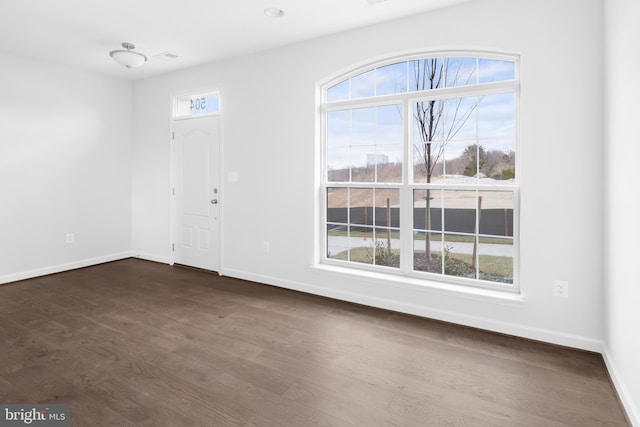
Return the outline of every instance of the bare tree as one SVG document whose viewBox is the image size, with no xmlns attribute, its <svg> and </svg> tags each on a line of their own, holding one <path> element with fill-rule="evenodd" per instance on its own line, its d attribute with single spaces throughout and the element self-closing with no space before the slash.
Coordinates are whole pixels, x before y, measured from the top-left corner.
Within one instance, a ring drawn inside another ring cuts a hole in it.
<svg viewBox="0 0 640 427">
<path fill-rule="evenodd" d="M 416 162 L 424 174 L 427 184 L 431 183 L 434 170 L 443 157 L 446 144 L 460 131 L 480 102 L 481 98 L 470 106 L 463 104 L 463 98 L 454 98 L 449 100 L 437 99 L 429 99 L 415 103 L 413 112 L 416 125 L 415 130 L 420 138 L 419 142 L 414 142 L 414 151 L 416 155 Z M 413 61 L 413 90 L 420 91 L 438 89 L 447 86 L 455 86 L 468 84 L 475 75 L 475 67 L 471 70 L 463 68 L 464 62 L 454 58 L 430 58 Z M 425 201 L 425 226 L 426 230 L 431 230 L 431 189 L 427 187 Z M 427 263 L 431 260 L 430 232 L 426 232 L 425 255 Z"/>
</svg>

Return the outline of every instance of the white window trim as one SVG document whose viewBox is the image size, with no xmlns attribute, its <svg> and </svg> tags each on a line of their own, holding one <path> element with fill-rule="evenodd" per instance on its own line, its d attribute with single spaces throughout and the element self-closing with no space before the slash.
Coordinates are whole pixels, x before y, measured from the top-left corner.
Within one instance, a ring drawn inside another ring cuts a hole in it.
<svg viewBox="0 0 640 427">
<path fill-rule="evenodd" d="M 444 185 L 430 184 L 430 188 L 442 188 L 450 190 L 489 191 L 508 191 L 513 193 L 513 283 L 509 284 L 417 271 L 413 271 L 413 244 L 412 227 L 400 226 L 401 253 L 400 268 L 387 267 L 327 258 L 327 207 L 326 188 L 349 188 L 358 187 L 360 183 L 348 182 L 327 182 L 326 122 L 327 112 L 349 108 L 362 108 L 402 104 L 405 112 L 403 116 L 404 140 L 403 151 L 407 160 L 412 129 L 409 124 L 412 102 L 453 98 L 460 96 L 478 96 L 505 93 L 514 93 L 516 98 L 516 156 L 515 163 L 516 171 L 520 171 L 520 56 L 477 51 L 422 52 L 388 58 L 361 66 L 317 84 L 319 105 L 317 118 L 319 133 L 319 221 L 316 234 L 317 238 L 315 247 L 318 251 L 314 268 L 340 274 L 383 279 L 411 286 L 425 286 L 453 292 L 461 291 L 493 298 L 498 295 L 519 294 L 517 301 L 523 302 L 519 277 L 520 267 L 520 186 L 518 181 L 513 185 Z M 349 78 L 378 67 L 419 58 L 472 57 L 513 61 L 515 65 L 515 80 L 485 83 L 395 94 L 328 102 L 326 89 Z M 412 168 L 403 167 L 403 183 L 380 183 L 362 182 L 362 188 L 400 188 L 400 206 L 407 206 L 412 199 L 414 188 L 425 188 L 412 182 Z M 400 209 L 400 224 L 413 224 L 413 209 Z"/>
</svg>

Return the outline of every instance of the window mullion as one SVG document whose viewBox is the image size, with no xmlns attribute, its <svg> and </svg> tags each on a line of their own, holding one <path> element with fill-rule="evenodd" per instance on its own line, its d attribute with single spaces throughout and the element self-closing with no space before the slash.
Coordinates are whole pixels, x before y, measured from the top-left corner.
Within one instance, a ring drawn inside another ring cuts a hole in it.
<svg viewBox="0 0 640 427">
<path fill-rule="evenodd" d="M 412 135 L 412 125 L 413 121 L 411 116 L 410 101 L 406 98 L 403 102 L 404 115 L 403 113 L 403 157 L 404 159 L 401 195 L 401 215 L 400 219 L 401 257 L 401 271 L 405 274 L 409 274 L 413 269 L 413 201 L 412 188 L 410 184 L 412 175 L 412 167 L 413 163 L 412 154 L 413 154 L 411 141 Z"/>
<path fill-rule="evenodd" d="M 348 258 L 347 256 L 348 261 L 351 261 L 351 248 L 352 250 L 351 239 L 352 241 L 351 234 L 352 225 L 351 218 L 351 187 L 347 187 L 347 198 L 346 205 L 347 209 L 346 212 L 347 234 L 347 242 Z"/>
<path fill-rule="evenodd" d="M 481 201 L 478 188 L 475 192 L 476 210 L 476 215 L 475 234 L 474 238 L 475 248 L 475 259 L 473 260 L 475 267 L 475 276 L 477 280 L 479 277 L 480 261 L 479 263 L 480 255 L 480 233 Z"/>
</svg>

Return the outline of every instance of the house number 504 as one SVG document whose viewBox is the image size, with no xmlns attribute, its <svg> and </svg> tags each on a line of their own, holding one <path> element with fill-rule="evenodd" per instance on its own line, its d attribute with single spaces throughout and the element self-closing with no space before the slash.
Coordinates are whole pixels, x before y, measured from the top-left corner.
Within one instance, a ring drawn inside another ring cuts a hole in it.
<svg viewBox="0 0 640 427">
<path fill-rule="evenodd" d="M 206 109 L 205 98 L 199 98 L 197 99 L 192 99 L 190 102 L 190 107 L 191 111 L 195 110 L 197 111 Z"/>
</svg>

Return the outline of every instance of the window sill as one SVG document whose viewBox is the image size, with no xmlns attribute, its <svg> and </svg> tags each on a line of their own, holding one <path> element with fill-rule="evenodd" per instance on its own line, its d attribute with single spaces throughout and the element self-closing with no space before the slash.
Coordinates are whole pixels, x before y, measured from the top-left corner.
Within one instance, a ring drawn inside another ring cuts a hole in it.
<svg viewBox="0 0 640 427">
<path fill-rule="evenodd" d="M 376 282 L 381 285 L 388 286 L 392 286 L 409 290 L 418 290 L 442 295 L 450 297 L 462 298 L 496 304 L 519 307 L 526 303 L 526 298 L 521 293 L 515 293 L 496 290 L 477 288 L 461 285 L 452 284 L 425 279 L 355 269 L 325 264 L 318 264 L 310 266 L 312 269 L 344 278 L 352 278 L 358 280 L 366 280 Z"/>
</svg>

